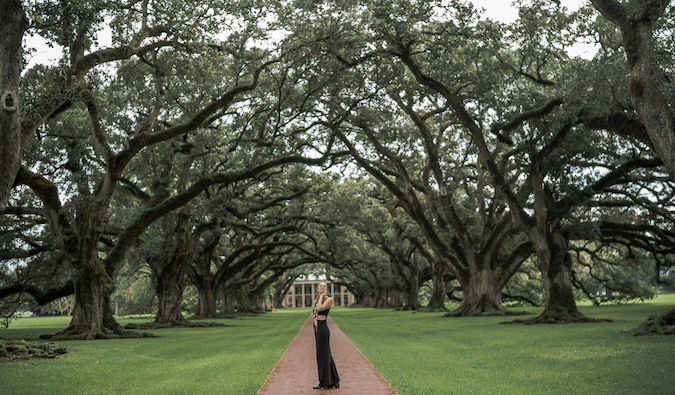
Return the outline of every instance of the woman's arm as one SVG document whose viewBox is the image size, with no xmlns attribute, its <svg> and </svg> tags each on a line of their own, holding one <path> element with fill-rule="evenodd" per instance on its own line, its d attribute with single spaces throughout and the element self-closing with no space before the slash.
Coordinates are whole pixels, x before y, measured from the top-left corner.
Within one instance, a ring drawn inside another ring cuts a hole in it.
<svg viewBox="0 0 675 395">
<path fill-rule="evenodd" d="M 333 298 L 331 297 L 327 297 L 326 293 L 322 293 L 324 294 L 319 295 L 319 299 L 317 309 L 317 311 L 323 311 L 328 309 L 332 306 L 333 302 Z"/>
</svg>

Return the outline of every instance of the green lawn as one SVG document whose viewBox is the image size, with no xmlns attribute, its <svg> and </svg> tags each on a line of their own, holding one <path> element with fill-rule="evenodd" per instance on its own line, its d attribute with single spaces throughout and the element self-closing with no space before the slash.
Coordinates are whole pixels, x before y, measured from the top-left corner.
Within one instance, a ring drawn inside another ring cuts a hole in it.
<svg viewBox="0 0 675 395">
<path fill-rule="evenodd" d="M 653 313 L 661 312 L 675 303 L 675 295 L 670 294 L 644 304 L 598 307 L 582 306 L 581 311 L 589 317 L 613 319 L 612 323 L 533 326 L 499 325 L 498 323 L 515 318 L 443 318 L 437 313 L 422 313 L 398 312 L 370 309 L 341 309 L 331 314 L 334 321 L 400 395 L 451 394 L 612 394 L 675 395 L 675 336 L 628 337 L 620 332 L 635 327 Z M 534 313 L 540 313 L 541 309 L 525 308 Z"/>
<path fill-rule="evenodd" d="M 232 394 L 251 395 L 257 392 L 294 338 L 310 313 L 309 309 L 298 309 L 233 320 L 218 319 L 214 321 L 237 326 L 229 327 L 152 330 L 160 338 L 60 342 L 70 351 L 65 356 L 54 360 L 34 360 L 0 364 L 0 394 L 22 395 L 27 394 L 97 394 L 163 394 Z M 57 332 L 68 325 L 69 318 L 52 317 L 48 318 L 29 318 L 13 321 L 9 329 L 0 331 L 0 335 L 8 339 L 35 338 L 40 334 Z M 120 324 L 150 321 L 144 320 L 119 319 Z"/>
<path fill-rule="evenodd" d="M 401 395 L 448 394 L 637 394 L 675 395 L 675 336 L 629 337 L 620 332 L 636 326 L 651 314 L 664 311 L 666 307 L 675 304 L 675 295 L 668 295 L 644 304 L 600 307 L 582 306 L 583 312 L 590 317 L 614 319 L 614 323 L 536 326 L 498 325 L 504 318 L 443 318 L 437 313 L 417 313 L 335 307 L 330 315 L 345 333 Z M 24 361 L 0 364 L 0 393 L 16 395 L 31 394 L 234 394 L 254 395 L 261 386 L 310 313 L 310 309 L 302 308 L 233 320 L 214 320 L 236 326 L 217 328 L 176 329 L 153 330 L 161 338 L 61 342 L 70 352 L 60 359 Z M 43 333 L 54 333 L 67 326 L 69 318 L 25 318 L 14 322 L 8 330 L 0 331 L 0 335 L 9 339 L 34 338 Z M 145 319 L 120 319 L 120 323 L 149 321 Z M 527 308 L 535 314 L 542 309 Z"/>
</svg>

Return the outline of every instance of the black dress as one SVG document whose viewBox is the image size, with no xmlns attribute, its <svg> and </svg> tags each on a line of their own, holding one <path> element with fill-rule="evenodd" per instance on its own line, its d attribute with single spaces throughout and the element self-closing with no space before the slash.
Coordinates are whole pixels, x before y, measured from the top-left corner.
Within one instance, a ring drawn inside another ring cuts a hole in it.
<svg viewBox="0 0 675 395">
<path fill-rule="evenodd" d="M 327 320 L 318 320 L 315 330 L 316 353 L 317 359 L 319 382 L 320 386 L 325 388 L 338 387 L 340 379 L 331 353 L 330 344 L 330 332 L 327 324 Z M 317 313 L 317 315 L 323 315 L 327 316 L 330 309 L 328 309 Z"/>
</svg>

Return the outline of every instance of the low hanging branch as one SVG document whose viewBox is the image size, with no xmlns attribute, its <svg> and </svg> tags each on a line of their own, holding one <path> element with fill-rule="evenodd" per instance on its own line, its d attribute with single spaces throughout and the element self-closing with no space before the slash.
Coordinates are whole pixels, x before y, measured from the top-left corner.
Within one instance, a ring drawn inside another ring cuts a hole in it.
<svg viewBox="0 0 675 395">
<path fill-rule="evenodd" d="M 25 293 L 31 295 L 39 305 L 43 305 L 59 298 L 71 295 L 74 293 L 74 288 L 73 283 L 69 280 L 63 287 L 55 288 L 44 291 L 34 286 L 25 284 L 14 284 L 0 289 L 0 299 L 14 294 Z"/>
</svg>

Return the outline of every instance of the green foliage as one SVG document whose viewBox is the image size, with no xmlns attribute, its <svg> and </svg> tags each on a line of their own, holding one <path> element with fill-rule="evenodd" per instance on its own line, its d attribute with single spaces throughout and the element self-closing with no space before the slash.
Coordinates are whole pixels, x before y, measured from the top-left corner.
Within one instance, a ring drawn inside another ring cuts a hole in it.
<svg viewBox="0 0 675 395">
<path fill-rule="evenodd" d="M 649 265 L 645 264 L 650 258 L 646 252 L 641 250 L 631 250 L 621 245 L 604 245 L 594 248 L 593 243 L 588 243 L 581 248 L 575 250 L 579 253 L 573 255 L 574 275 L 574 280 L 579 288 L 584 292 L 584 297 L 588 298 L 597 304 L 604 303 L 623 303 L 635 299 L 645 300 L 653 298 L 657 288 L 653 278 L 653 268 Z"/>
<path fill-rule="evenodd" d="M 509 25 L 483 19 L 468 1 L 296 1 L 112 2 L 75 0 L 64 2 L 39 1 L 26 4 L 32 31 L 63 47 L 64 57 L 57 65 L 33 67 L 22 75 L 21 92 L 25 130 L 23 164 L 57 188 L 60 213 L 44 213 L 45 204 L 27 186 L 16 187 L 10 203 L 17 211 L 0 217 L 0 288 L 18 283 L 46 289 L 63 287 L 78 256 L 121 259 L 107 268 L 114 283 L 106 284 L 120 313 L 150 312 L 155 306 L 148 261 L 166 262 L 177 249 L 176 212 L 152 214 L 159 205 L 214 176 L 237 175 L 273 160 L 294 156 L 319 157 L 329 148 L 340 152 L 320 168 L 292 165 L 274 166 L 245 179 L 210 186 L 189 200 L 191 211 L 186 229 L 192 248 L 185 266 L 196 272 L 222 275 L 218 283 L 235 289 L 254 288 L 304 263 L 317 270 L 328 267 L 329 274 L 362 295 L 380 299 L 428 281 L 433 260 L 456 262 L 454 277 L 466 270 L 468 254 L 483 253 L 498 243 L 497 252 L 486 265 L 500 265 L 526 240 L 520 228 L 492 234 L 500 220 L 515 212 L 484 168 L 460 114 L 449 105 L 447 98 L 423 85 L 401 59 L 406 48 L 425 74 L 450 90 L 482 133 L 496 163 L 524 210 L 535 212 L 533 188 L 545 188 L 554 202 L 543 216 L 589 252 L 578 252 L 574 262 L 575 284 L 589 297 L 610 288 L 610 298 L 596 298 L 600 303 L 652 297 L 654 291 L 653 264 L 658 261 L 665 278 L 672 267 L 672 187 L 660 169 L 637 169 L 602 187 L 594 188 L 607 174 L 636 158 L 654 158 L 645 143 L 615 130 L 636 119 L 628 92 L 628 76 L 619 31 L 587 6 L 572 13 L 548 0 L 517 1 L 520 19 Z M 64 231 L 79 234 L 89 223 L 90 205 L 109 175 L 115 187 L 101 217 L 94 251 L 77 255 L 68 249 L 80 244 L 63 238 Z M 545 300 L 532 260 L 516 274 L 504 290 L 516 302 Z M 658 62 L 664 73 L 664 89 L 672 94 L 673 8 L 657 25 Z M 119 174 L 110 174 L 111 156 L 124 152 L 136 142 L 181 126 L 186 128 L 173 137 L 136 146 Z M 594 59 L 572 58 L 567 51 L 578 42 L 597 42 L 600 46 Z M 345 152 L 347 141 L 379 178 L 366 178 Z M 95 62 L 129 47 L 139 49 L 91 68 L 76 69 L 86 57 Z M 1 312 L 10 314 L 30 297 L 2 298 Z M 224 106 L 227 93 L 249 84 L 258 69 L 257 89 L 237 94 Z M 540 165 L 545 171 L 533 181 L 532 159 L 551 145 Z M 631 235 L 608 232 L 607 221 L 635 227 Z M 196 288 L 190 288 L 184 308 L 196 311 Z M 223 105 L 195 124 L 190 120 L 216 103 Z M 102 48 L 103 28 L 113 37 L 109 48 Z M 124 232 L 140 230 L 138 238 L 123 239 Z M 420 200 L 416 214 L 405 202 Z M 549 103 L 557 103 L 551 110 L 536 114 Z M 420 123 L 420 116 L 429 134 L 421 134 Z M 135 221 L 157 215 L 139 226 Z"/>
<path fill-rule="evenodd" d="M 118 315 L 141 314 L 148 314 L 156 311 L 156 300 L 154 287 L 147 266 L 143 266 L 139 268 L 133 266 L 138 262 L 132 257 L 128 265 L 123 268 L 118 278 L 114 292 L 111 297 L 112 307 Z"/>
</svg>

